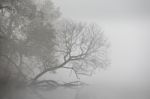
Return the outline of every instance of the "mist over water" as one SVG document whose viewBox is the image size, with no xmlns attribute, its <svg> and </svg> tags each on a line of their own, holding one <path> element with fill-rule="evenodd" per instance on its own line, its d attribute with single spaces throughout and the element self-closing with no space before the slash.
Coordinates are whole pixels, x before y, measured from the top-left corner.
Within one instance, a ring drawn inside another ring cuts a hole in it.
<svg viewBox="0 0 150 99">
<path fill-rule="evenodd" d="M 87 83 L 88 82 L 92 84 L 88 87 L 81 89 L 77 99 L 149 99 L 150 87 L 150 79 L 149 75 L 150 75 L 149 71 L 150 69 L 149 64 L 150 66 L 149 58 L 150 50 L 149 40 L 150 34 L 150 30 L 149 26 L 150 26 L 149 12 L 150 8 L 148 7 L 149 1 L 147 0 L 137 0 L 139 1 L 131 0 L 120 0 L 122 1 L 114 0 L 113 1 L 107 0 L 106 1 L 98 0 L 91 1 L 79 0 L 74 1 L 68 0 L 64 0 L 62 1 L 56 0 L 56 5 L 60 6 L 62 12 L 64 16 L 77 20 L 88 22 L 94 22 L 100 25 L 102 29 L 107 36 L 111 44 L 111 55 L 110 53 L 111 59 L 111 65 L 105 70 L 101 70 L 100 72 L 96 72 L 96 74 L 89 78 L 88 77 L 84 79 Z"/>
</svg>

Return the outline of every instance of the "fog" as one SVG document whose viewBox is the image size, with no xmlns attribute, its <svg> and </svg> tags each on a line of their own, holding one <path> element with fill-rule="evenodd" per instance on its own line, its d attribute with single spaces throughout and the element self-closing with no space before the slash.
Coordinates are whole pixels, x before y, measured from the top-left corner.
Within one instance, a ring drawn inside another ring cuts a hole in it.
<svg viewBox="0 0 150 99">
<path fill-rule="evenodd" d="M 55 0 L 55 5 L 59 6 L 63 16 L 75 20 L 98 23 L 108 38 L 111 44 L 110 50 L 111 64 L 106 70 L 101 70 L 95 73 L 95 75 L 89 78 L 82 78 L 91 84 L 91 86 L 82 90 L 79 96 L 79 99 L 100 99 L 101 96 L 104 99 L 113 99 L 111 98 L 118 99 L 149 99 L 150 85 L 149 86 L 150 80 L 149 74 L 150 66 L 149 68 L 150 61 L 149 63 L 150 47 L 149 42 L 150 33 L 149 35 L 150 30 L 149 26 L 150 26 L 149 12 L 150 8 L 148 6 L 150 2 L 147 0 L 92 0 L 86 1 L 88 0 Z"/>
<path fill-rule="evenodd" d="M 0 3 L 0 42 L 1 46 L 0 51 L 0 98 L 5 99 L 50 99 L 150 99 L 150 85 L 150 66 L 150 39 L 150 17 L 150 0 L 53 0 L 51 3 L 51 0 L 28 0 L 27 2 L 24 0 L 13 0 L 12 2 L 3 0 Z M 107 41 L 105 43 L 105 36 Z M 109 60 L 110 60 L 110 64 L 108 65 Z"/>
</svg>

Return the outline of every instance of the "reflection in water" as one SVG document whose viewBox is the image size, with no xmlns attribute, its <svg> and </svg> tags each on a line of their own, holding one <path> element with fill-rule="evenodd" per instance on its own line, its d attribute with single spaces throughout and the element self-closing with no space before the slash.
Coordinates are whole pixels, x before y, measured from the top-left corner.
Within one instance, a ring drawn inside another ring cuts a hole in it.
<svg viewBox="0 0 150 99">
<path fill-rule="evenodd" d="M 21 90 L 17 92 L 17 95 L 15 95 L 11 98 L 14 99 L 149 99 L 150 95 L 149 96 L 150 90 L 150 88 L 145 86 L 146 87 L 140 86 L 127 86 L 113 85 L 109 84 L 111 85 L 103 84 L 105 85 L 93 85 L 77 89 L 63 88 L 64 87 L 58 88 L 53 90 L 45 91 L 42 90 L 37 92 L 36 94 L 32 91 L 28 89 L 24 90 Z"/>
</svg>

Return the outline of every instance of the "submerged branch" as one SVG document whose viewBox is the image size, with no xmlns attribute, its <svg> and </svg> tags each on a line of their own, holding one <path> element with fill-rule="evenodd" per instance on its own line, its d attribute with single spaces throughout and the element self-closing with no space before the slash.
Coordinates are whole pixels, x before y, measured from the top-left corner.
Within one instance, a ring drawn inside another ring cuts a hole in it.
<svg viewBox="0 0 150 99">
<path fill-rule="evenodd" d="M 37 80 L 38 79 L 46 73 L 50 71 L 51 71 L 61 68 L 65 65 L 71 60 L 69 59 L 67 60 L 60 65 L 55 67 L 48 68 L 42 72 L 41 72 L 36 76 L 35 77 L 32 81 L 31 84 L 34 84 Z"/>
</svg>

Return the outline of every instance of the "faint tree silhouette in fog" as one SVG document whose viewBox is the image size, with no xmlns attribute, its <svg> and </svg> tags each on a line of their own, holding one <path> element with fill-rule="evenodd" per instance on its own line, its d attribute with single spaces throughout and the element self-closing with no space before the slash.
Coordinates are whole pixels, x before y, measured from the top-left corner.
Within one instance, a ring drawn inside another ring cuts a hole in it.
<svg viewBox="0 0 150 99">
<path fill-rule="evenodd" d="M 59 60 L 56 66 L 54 65 L 53 67 L 52 65 L 44 71 L 38 74 L 34 79 L 35 80 L 36 80 L 45 74 L 46 72 L 56 70 L 62 68 L 69 69 L 74 72 L 77 78 L 80 76 L 78 75 L 85 75 L 89 76 L 98 68 L 104 68 L 108 65 L 107 51 L 107 43 L 105 38 L 104 37 L 102 32 L 96 25 L 92 24 L 89 25 L 84 23 L 77 23 L 72 21 L 64 20 L 57 23 L 60 25 L 56 26 L 57 31 L 56 29 L 55 50 L 55 52 L 54 50 L 56 56 L 55 57 Z"/>
<path fill-rule="evenodd" d="M 34 0 L 1 0 L 0 3 L 0 64 L 0 95 L 8 91 L 12 91 L 17 88 L 31 88 L 37 94 L 35 88 L 44 87 L 48 88 L 49 87 L 54 87 L 63 86 L 67 87 L 83 85 L 84 83 L 77 81 L 70 82 L 64 83 L 59 83 L 51 79 L 43 80 L 39 78 L 43 77 L 47 72 L 55 73 L 56 70 L 61 69 L 67 69 L 73 71 L 78 79 L 80 75 L 84 75 L 88 76 L 92 75 L 95 70 L 99 68 L 103 68 L 107 67 L 108 63 L 107 50 L 107 41 L 103 35 L 103 32 L 99 28 L 99 27 L 93 24 L 87 24 L 79 22 L 79 23 L 64 19 L 58 20 L 60 17 L 60 13 L 50 0 L 45 0 L 47 1 L 39 6 L 35 4 Z"/>
</svg>

